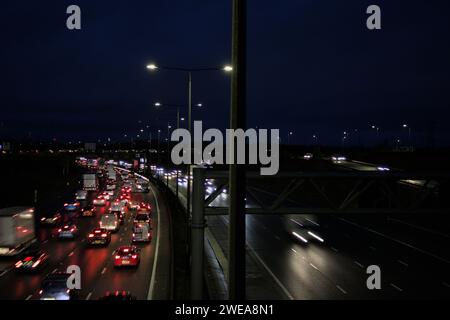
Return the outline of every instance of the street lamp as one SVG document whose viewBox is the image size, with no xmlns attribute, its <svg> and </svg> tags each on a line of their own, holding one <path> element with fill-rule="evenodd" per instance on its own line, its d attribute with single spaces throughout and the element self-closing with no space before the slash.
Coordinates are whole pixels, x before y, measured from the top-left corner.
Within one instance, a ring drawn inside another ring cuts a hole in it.
<svg viewBox="0 0 450 320">
<path fill-rule="evenodd" d="M 194 68 L 175 67 L 165 66 L 157 66 L 154 62 L 146 66 L 147 69 L 151 71 L 155 71 L 159 69 L 181 72 L 187 74 L 188 84 L 188 130 L 191 134 L 192 114 L 192 72 L 209 71 L 223 71 L 229 73 L 233 71 L 233 66 L 228 65 L 221 67 Z M 190 165 L 187 166 L 187 207 L 187 217 L 191 216 L 190 215 L 190 180 Z"/>
<path fill-rule="evenodd" d="M 402 126 L 403 128 L 408 129 L 408 142 L 411 146 L 411 128 L 408 124 L 404 123 Z"/>
</svg>

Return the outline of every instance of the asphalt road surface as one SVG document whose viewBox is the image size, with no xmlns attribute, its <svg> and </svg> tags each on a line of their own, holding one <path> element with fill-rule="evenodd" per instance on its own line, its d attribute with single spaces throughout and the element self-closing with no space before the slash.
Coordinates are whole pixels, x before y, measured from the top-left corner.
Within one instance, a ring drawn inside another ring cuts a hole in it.
<svg viewBox="0 0 450 320">
<path fill-rule="evenodd" d="M 57 228 L 39 228 L 38 237 L 41 243 L 41 248 L 50 255 L 50 263 L 45 269 L 35 274 L 19 274 L 12 268 L 17 259 L 0 259 L 0 299 L 17 299 L 22 300 L 39 299 L 39 292 L 42 281 L 49 273 L 66 270 L 69 265 L 76 265 L 80 267 L 82 277 L 80 299 L 97 299 L 104 295 L 106 291 L 125 290 L 129 291 L 139 299 L 147 299 L 148 295 L 155 255 L 155 246 L 159 221 L 156 203 L 152 191 L 148 193 L 132 193 L 132 200 L 148 202 L 152 205 L 152 216 L 153 238 L 151 243 L 135 245 L 141 249 L 141 256 L 139 268 L 133 269 L 114 269 L 113 264 L 113 253 L 119 246 L 131 244 L 133 219 L 131 210 L 126 213 L 124 225 L 121 226 L 118 232 L 112 234 L 111 243 L 106 247 L 86 247 L 86 237 L 91 230 L 98 226 L 101 214 L 109 210 L 109 203 L 104 207 L 99 207 L 100 210 L 95 217 L 79 217 L 77 223 L 81 234 L 76 240 L 58 241 L 54 236 Z M 81 208 L 87 203 L 82 201 Z M 62 206 L 63 202 L 55 205 Z M 96 195 L 91 194 L 90 198 Z"/>
</svg>

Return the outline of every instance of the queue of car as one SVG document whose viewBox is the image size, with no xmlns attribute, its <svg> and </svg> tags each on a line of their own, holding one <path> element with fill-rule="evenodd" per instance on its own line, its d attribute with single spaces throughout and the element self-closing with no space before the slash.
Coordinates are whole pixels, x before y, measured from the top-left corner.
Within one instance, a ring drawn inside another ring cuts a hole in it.
<svg viewBox="0 0 450 320">
<path fill-rule="evenodd" d="M 75 196 L 75 201 L 64 203 L 62 209 L 55 213 L 41 216 L 39 221 L 42 227 L 56 227 L 54 237 L 58 240 L 74 240 L 82 235 L 77 224 L 77 218 L 91 218 L 99 216 L 99 225 L 86 235 L 86 243 L 88 247 L 107 246 L 111 243 L 112 233 L 117 232 L 124 223 L 126 215 L 135 211 L 132 228 L 132 236 L 129 243 L 142 242 L 150 242 L 152 238 L 151 231 L 151 205 L 143 202 L 133 202 L 131 195 L 133 191 L 132 182 L 132 177 L 130 173 L 120 173 L 121 177 L 125 183 L 120 189 L 116 190 L 117 181 L 107 180 L 107 190 L 99 192 L 92 202 L 82 206 L 81 202 L 89 202 L 87 193 L 78 191 Z M 78 290 L 67 290 L 66 281 L 69 275 L 64 272 L 55 272 L 45 277 L 39 292 L 41 300 L 69 300 L 78 298 Z M 41 270 L 49 263 L 50 258 L 48 254 L 36 247 L 16 262 L 14 267 L 17 272 L 33 272 Z M 138 267 L 140 262 L 140 249 L 133 245 L 121 246 L 115 250 L 112 256 L 114 267 Z M 109 204 L 110 208 L 106 210 L 98 209 Z"/>
</svg>

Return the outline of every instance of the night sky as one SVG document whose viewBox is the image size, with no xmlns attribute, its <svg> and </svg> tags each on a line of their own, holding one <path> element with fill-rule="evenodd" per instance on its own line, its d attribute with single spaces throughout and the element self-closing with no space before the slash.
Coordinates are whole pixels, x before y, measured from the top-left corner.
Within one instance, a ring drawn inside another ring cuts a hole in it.
<svg viewBox="0 0 450 320">
<path fill-rule="evenodd" d="M 415 142 L 422 145 L 431 135 L 437 144 L 450 144 L 450 36 L 450 2 L 441 0 L 352 1 L 298 0 L 286 1 L 248 0 L 248 127 L 281 128 L 283 138 L 290 130 L 294 133 L 291 142 L 312 143 L 312 135 L 317 134 L 321 143 L 340 144 L 343 131 L 353 132 L 358 129 L 364 144 L 373 142 L 372 124 L 379 126 L 382 138 L 391 139 L 404 135 L 400 126 L 404 123 L 410 124 Z M 121 139 L 125 133 L 136 135 L 141 126 L 150 125 L 153 129 L 167 127 L 168 120 L 175 126 L 175 110 L 155 111 L 152 105 L 155 101 L 171 104 L 187 104 L 186 78 L 184 74 L 161 70 L 151 74 L 145 67 L 150 62 L 170 66 L 201 67 L 219 67 L 231 62 L 231 1 L 182 0 L 160 1 L 54 1 L 3 1 L 0 10 L 1 49 L 0 54 L 0 138 L 19 138 L 71 140 Z M 204 109 L 194 111 L 194 119 L 203 119 L 206 127 L 227 127 L 229 110 L 230 76 L 220 71 L 193 74 L 193 102 L 203 102 Z M 66 28 L 66 8 L 71 4 L 80 5 L 82 12 L 82 31 L 71 31 Z M 370 31 L 366 28 L 366 7 L 376 3 L 382 8 L 382 30 Z"/>
</svg>

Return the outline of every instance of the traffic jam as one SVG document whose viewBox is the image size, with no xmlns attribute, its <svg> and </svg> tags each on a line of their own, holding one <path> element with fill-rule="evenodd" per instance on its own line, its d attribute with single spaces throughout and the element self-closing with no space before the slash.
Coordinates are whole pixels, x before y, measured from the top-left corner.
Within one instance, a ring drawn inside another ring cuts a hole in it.
<svg viewBox="0 0 450 320">
<path fill-rule="evenodd" d="M 117 273 L 124 269 L 138 269 L 141 262 L 141 250 L 152 241 L 152 205 L 144 200 L 150 191 L 148 180 L 144 177 L 108 163 L 104 161 L 103 165 L 90 166 L 85 163 L 78 163 L 82 168 L 82 187 L 76 193 L 72 201 L 64 203 L 61 209 L 53 213 L 35 213 L 34 208 L 15 207 L 0 210 L 0 217 L 2 221 L 2 237 L 9 241 L 9 246 L 0 247 L 0 255 L 16 259 L 11 270 L 16 278 L 30 274 L 42 274 L 38 294 L 29 296 L 25 299 L 56 300 L 67 300 L 80 299 L 80 290 L 66 287 L 71 275 L 65 268 L 57 268 L 46 274 L 52 261 L 52 253 L 46 251 L 42 244 L 56 242 L 59 251 L 64 245 L 73 248 L 82 244 L 83 250 L 94 250 L 85 257 L 95 259 L 95 247 L 113 250 L 108 262 L 103 250 L 98 253 Z M 105 290 L 102 294 L 98 294 L 98 299 L 136 299 L 130 291 L 120 290 L 112 285 L 110 290 Z M 45 232 L 48 236 L 44 242 L 39 240 L 38 230 L 41 236 Z M 9 221 L 15 230 L 6 230 Z M 38 220 L 38 226 L 34 224 L 34 220 Z M 131 232 L 120 232 L 123 229 Z M 87 258 L 81 256 L 80 261 Z M 74 254 L 73 250 L 68 257 Z M 113 274 L 112 279 L 116 279 Z"/>
</svg>

